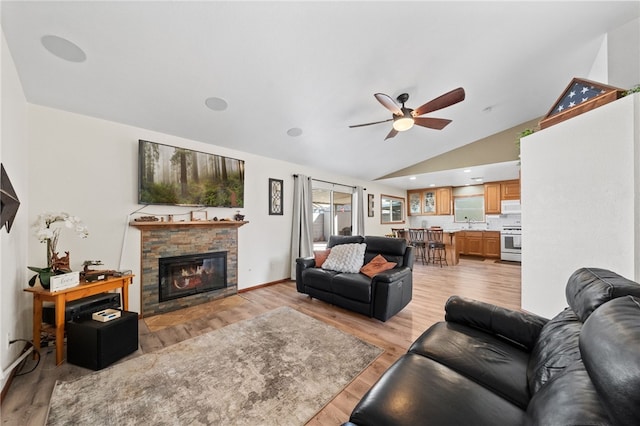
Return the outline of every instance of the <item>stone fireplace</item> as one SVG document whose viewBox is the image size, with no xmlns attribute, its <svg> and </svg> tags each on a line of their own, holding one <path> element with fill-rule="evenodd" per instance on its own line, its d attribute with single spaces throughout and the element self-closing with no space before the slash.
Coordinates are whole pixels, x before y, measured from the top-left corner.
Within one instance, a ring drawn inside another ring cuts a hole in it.
<svg viewBox="0 0 640 426">
<path fill-rule="evenodd" d="M 238 228 L 248 222 L 230 221 L 199 221 L 195 222 L 133 222 L 130 224 L 141 230 L 141 315 L 148 316 L 171 311 L 230 296 L 237 293 Z M 170 281 L 165 281 L 165 288 L 169 283 L 171 288 L 161 296 L 161 264 L 167 261 L 175 263 Z M 208 285 L 206 290 L 201 286 L 203 279 Z M 205 267 L 204 258 L 209 258 Z M 202 270 L 208 271 L 203 277 Z"/>
</svg>

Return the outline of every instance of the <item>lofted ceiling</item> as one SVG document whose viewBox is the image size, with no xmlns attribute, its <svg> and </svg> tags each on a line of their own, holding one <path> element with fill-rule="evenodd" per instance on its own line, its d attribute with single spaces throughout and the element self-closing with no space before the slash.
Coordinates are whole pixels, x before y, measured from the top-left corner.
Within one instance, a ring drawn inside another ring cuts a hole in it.
<svg viewBox="0 0 640 426">
<path fill-rule="evenodd" d="M 588 77 L 607 32 L 640 16 L 640 3 L 603 1 L 535 2 L 260 1 L 68 2 L 2 1 L 2 27 L 28 102 L 95 117 L 308 166 L 355 179 L 374 180 L 543 115 L 573 77 Z M 416 126 L 385 142 L 391 122 L 353 129 L 347 126 L 388 119 L 392 115 L 372 96 L 379 91 L 394 98 L 405 91 L 410 96 L 406 106 L 414 108 L 459 86 L 466 90 L 465 101 L 426 115 L 454 120 L 441 131 Z M 43 36 L 60 37 L 77 45 L 87 57 L 70 61 L 54 56 L 45 47 L 58 39 Z M 509 178 L 517 167 L 509 161 L 506 172 L 487 165 L 486 175 Z M 386 183 L 408 189 L 407 179 L 393 178 Z M 453 175 L 433 176 L 424 181 L 451 180 Z"/>
</svg>

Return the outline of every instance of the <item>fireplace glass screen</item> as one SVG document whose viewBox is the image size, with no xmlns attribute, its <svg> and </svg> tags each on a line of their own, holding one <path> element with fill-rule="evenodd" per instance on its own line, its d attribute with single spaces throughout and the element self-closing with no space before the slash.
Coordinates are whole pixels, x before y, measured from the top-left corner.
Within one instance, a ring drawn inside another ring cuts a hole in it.
<svg viewBox="0 0 640 426">
<path fill-rule="evenodd" d="M 159 259 L 159 301 L 161 302 L 219 289 L 227 287 L 226 256 L 226 251 L 216 252 L 194 254 L 171 257 L 164 257 Z"/>
</svg>

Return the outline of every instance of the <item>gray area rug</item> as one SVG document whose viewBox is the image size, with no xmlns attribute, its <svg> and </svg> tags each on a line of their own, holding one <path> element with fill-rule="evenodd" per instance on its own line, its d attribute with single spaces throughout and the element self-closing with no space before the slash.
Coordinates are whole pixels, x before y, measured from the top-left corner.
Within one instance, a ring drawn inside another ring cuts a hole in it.
<svg viewBox="0 0 640 426">
<path fill-rule="evenodd" d="M 242 321 L 154 352 L 140 356 L 69 382 L 57 382 L 53 389 L 46 425 L 303 425 L 382 353 L 381 349 L 286 306 L 249 320 Z"/>
</svg>

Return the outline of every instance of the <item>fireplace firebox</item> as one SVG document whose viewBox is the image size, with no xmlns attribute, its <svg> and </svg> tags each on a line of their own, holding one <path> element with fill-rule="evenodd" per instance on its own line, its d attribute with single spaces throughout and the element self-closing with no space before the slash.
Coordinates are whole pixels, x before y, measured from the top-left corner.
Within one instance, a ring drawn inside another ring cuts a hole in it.
<svg viewBox="0 0 640 426">
<path fill-rule="evenodd" d="M 220 289 L 227 287 L 227 252 L 222 250 L 217 252 L 201 253 L 159 258 L 159 301 L 162 302 Z"/>
</svg>

